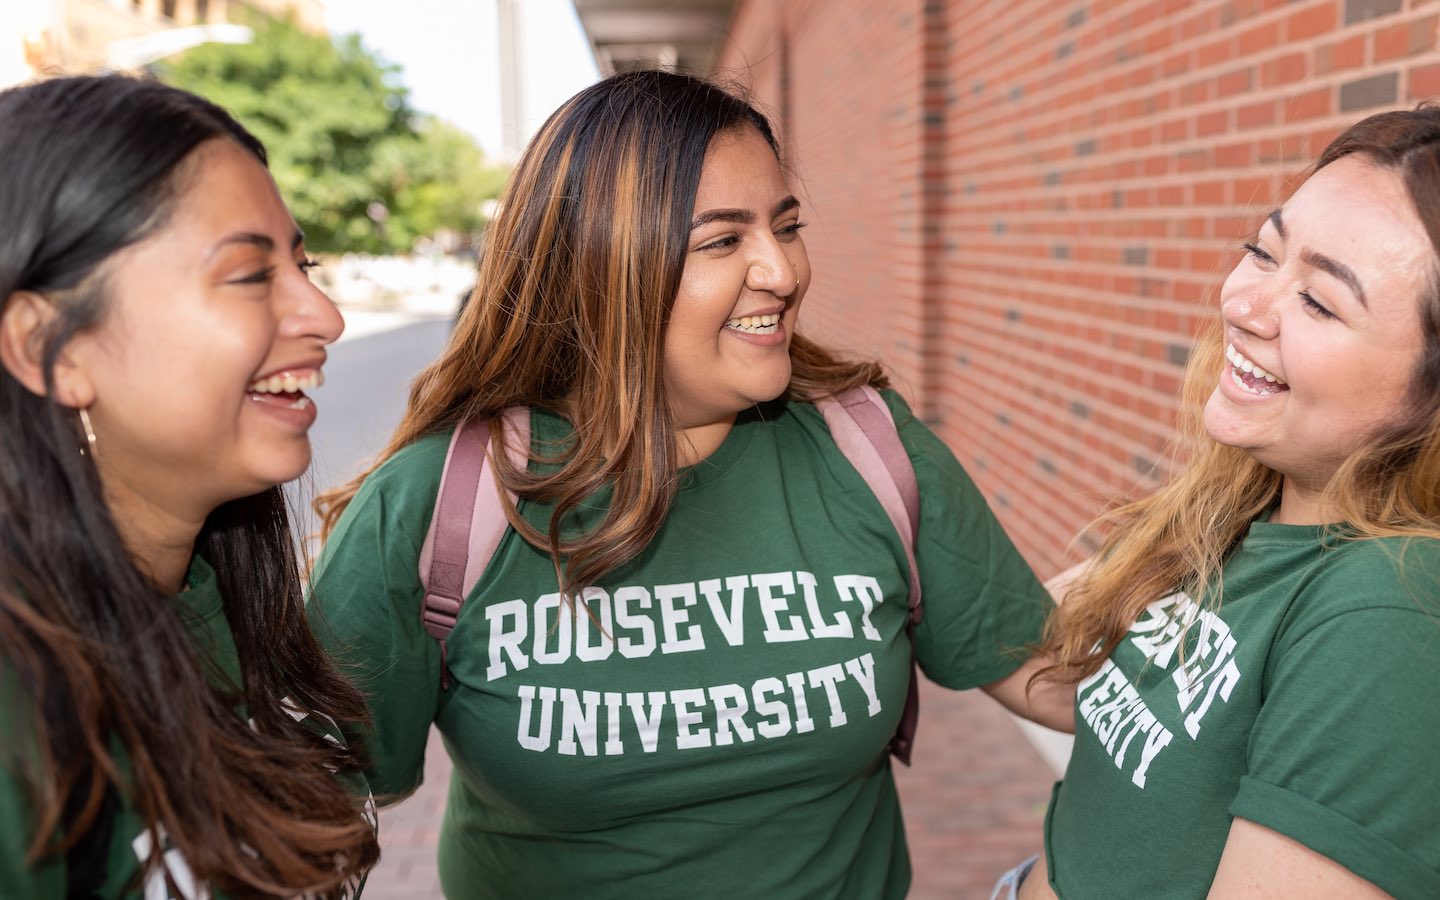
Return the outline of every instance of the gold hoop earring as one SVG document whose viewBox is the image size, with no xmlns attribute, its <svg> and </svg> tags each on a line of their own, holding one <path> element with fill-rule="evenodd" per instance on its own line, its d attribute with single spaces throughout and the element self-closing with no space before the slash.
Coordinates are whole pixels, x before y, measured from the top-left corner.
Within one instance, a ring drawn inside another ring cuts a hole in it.
<svg viewBox="0 0 1440 900">
<path fill-rule="evenodd" d="M 89 455 L 94 455 L 97 438 L 93 429 L 86 408 L 79 408 L 78 411 L 80 420 L 86 441 L 86 444 L 79 449 L 82 456 Z"/>
</svg>

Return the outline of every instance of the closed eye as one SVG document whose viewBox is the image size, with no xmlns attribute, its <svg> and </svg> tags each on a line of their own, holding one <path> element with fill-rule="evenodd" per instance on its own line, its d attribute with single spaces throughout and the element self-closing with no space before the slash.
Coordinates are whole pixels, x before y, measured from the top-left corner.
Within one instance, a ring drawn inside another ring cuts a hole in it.
<svg viewBox="0 0 1440 900">
<path fill-rule="evenodd" d="M 1257 245 L 1252 243 L 1245 243 L 1242 246 L 1253 260 L 1263 263 L 1274 263 L 1274 258 Z"/>
<path fill-rule="evenodd" d="M 719 249 L 724 249 L 734 246 L 740 242 L 738 236 L 732 235 L 731 234 L 702 245 L 696 248 L 696 252 Z"/>
<path fill-rule="evenodd" d="M 1298 293 L 1302 300 L 1302 305 L 1321 318 L 1326 319 L 1339 319 L 1337 315 L 1321 304 L 1307 291 L 1302 290 Z"/>
<path fill-rule="evenodd" d="M 274 267 L 269 267 L 240 278 L 234 279 L 228 283 L 237 284 L 265 284 L 273 278 L 275 271 Z"/>
</svg>

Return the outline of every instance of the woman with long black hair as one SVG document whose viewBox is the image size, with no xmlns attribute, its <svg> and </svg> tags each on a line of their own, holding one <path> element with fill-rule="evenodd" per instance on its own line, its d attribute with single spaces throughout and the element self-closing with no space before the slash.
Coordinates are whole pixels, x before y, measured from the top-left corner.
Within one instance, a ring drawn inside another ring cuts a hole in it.
<svg viewBox="0 0 1440 900">
<path fill-rule="evenodd" d="M 267 172 L 263 147 L 224 111 L 201 98 L 154 82 L 109 76 L 55 79 L 0 93 L 0 474 L 0 779 L 0 892 L 11 897 L 349 896 L 378 854 L 371 813 L 352 797 L 357 763 L 337 737 L 337 723 L 364 717 L 363 700 L 330 666 L 306 626 L 298 567 L 280 485 L 308 466 L 314 405 L 304 391 L 320 382 L 325 349 L 344 328 L 337 310 L 309 280 L 303 238 Z"/>
</svg>

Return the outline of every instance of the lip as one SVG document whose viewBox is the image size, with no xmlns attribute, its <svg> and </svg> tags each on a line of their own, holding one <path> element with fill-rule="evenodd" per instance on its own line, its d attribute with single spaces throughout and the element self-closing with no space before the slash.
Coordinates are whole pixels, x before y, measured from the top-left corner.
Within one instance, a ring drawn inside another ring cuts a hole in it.
<svg viewBox="0 0 1440 900">
<path fill-rule="evenodd" d="M 322 369 L 326 356 L 320 355 L 273 368 L 255 376 L 249 383 L 246 394 L 252 408 L 302 433 L 308 430 L 314 423 L 317 417 L 316 405 L 302 389 L 279 394 L 249 390 L 249 385 L 272 377 L 290 375 L 301 381 L 307 380 L 313 375 L 323 377 Z"/>
<path fill-rule="evenodd" d="M 1264 403 L 1287 396 L 1290 392 L 1285 390 L 1267 394 L 1258 394 L 1252 393 L 1236 383 L 1235 374 L 1238 370 L 1227 360 L 1218 380 L 1218 388 L 1222 395 L 1232 402 L 1238 404 L 1255 404 Z"/>
<path fill-rule="evenodd" d="M 251 407 L 267 415 L 275 418 L 302 431 L 308 430 L 315 422 L 317 415 L 316 404 L 302 393 L 299 401 L 285 400 L 278 395 L 253 393 L 248 396 Z"/>
<path fill-rule="evenodd" d="M 743 318 L 770 315 L 781 315 L 782 317 L 789 307 L 787 303 L 780 303 L 769 307 L 765 307 L 730 316 L 726 321 Z"/>
<path fill-rule="evenodd" d="M 327 359 L 327 355 L 322 354 L 317 356 L 285 364 L 260 373 L 252 377 L 249 383 L 251 384 L 263 379 L 287 373 L 299 375 L 307 375 L 313 372 L 319 372 L 322 368 Z"/>
</svg>

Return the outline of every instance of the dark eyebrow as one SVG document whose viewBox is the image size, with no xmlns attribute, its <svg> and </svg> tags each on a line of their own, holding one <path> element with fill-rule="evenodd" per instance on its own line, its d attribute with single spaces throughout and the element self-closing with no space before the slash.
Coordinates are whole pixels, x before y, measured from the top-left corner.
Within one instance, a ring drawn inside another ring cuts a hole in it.
<svg viewBox="0 0 1440 900">
<path fill-rule="evenodd" d="M 792 209 L 797 209 L 800 205 L 800 201 L 791 194 L 779 202 L 772 210 L 771 218 L 777 218 L 784 213 Z"/>
<path fill-rule="evenodd" d="M 212 250 L 212 255 L 226 246 L 233 244 L 250 245 L 255 246 L 267 252 L 272 251 L 275 246 L 274 241 L 264 234 L 248 232 L 238 232 L 227 236 L 217 243 Z"/>
<path fill-rule="evenodd" d="M 1277 209 L 1269 214 L 1268 219 L 1274 227 L 1279 235 L 1283 240 L 1286 236 L 1285 227 L 1281 215 L 1281 210 Z"/>
<path fill-rule="evenodd" d="M 1349 267 L 1340 262 L 1322 254 L 1306 250 L 1302 256 L 1303 260 L 1313 266 L 1326 272 L 1346 284 L 1353 292 L 1363 307 L 1368 310 L 1368 302 L 1364 291 L 1357 277 Z"/>
<path fill-rule="evenodd" d="M 1310 265 L 1327 273 L 1346 284 L 1351 290 L 1364 308 L 1368 309 L 1368 301 L 1359 279 L 1349 267 L 1330 257 L 1311 250 L 1305 250 L 1300 258 Z M 1282 239 L 1286 237 L 1280 209 L 1278 209 L 1271 212 L 1268 218 Z"/>
<path fill-rule="evenodd" d="M 750 211 L 738 209 L 716 209 L 706 211 L 694 217 L 691 226 L 692 231 L 712 222 L 719 221 L 733 222 L 741 224 L 752 224 L 755 216 Z"/>
<path fill-rule="evenodd" d="M 255 246 L 268 253 L 275 249 L 275 242 L 267 235 L 251 232 L 237 232 L 222 239 L 211 251 L 211 257 L 226 245 L 238 244 Z M 305 238 L 303 232 L 297 228 L 292 236 L 290 248 L 293 251 L 303 245 Z"/>
<path fill-rule="evenodd" d="M 753 224 L 755 220 L 754 214 L 750 210 L 736 209 L 715 209 L 706 211 L 696 216 L 692 221 L 691 230 L 696 229 L 715 221 L 734 222 L 740 224 Z M 800 203 L 796 197 L 789 195 L 777 203 L 771 211 L 771 219 L 776 218 L 788 211 L 799 207 Z"/>
</svg>

